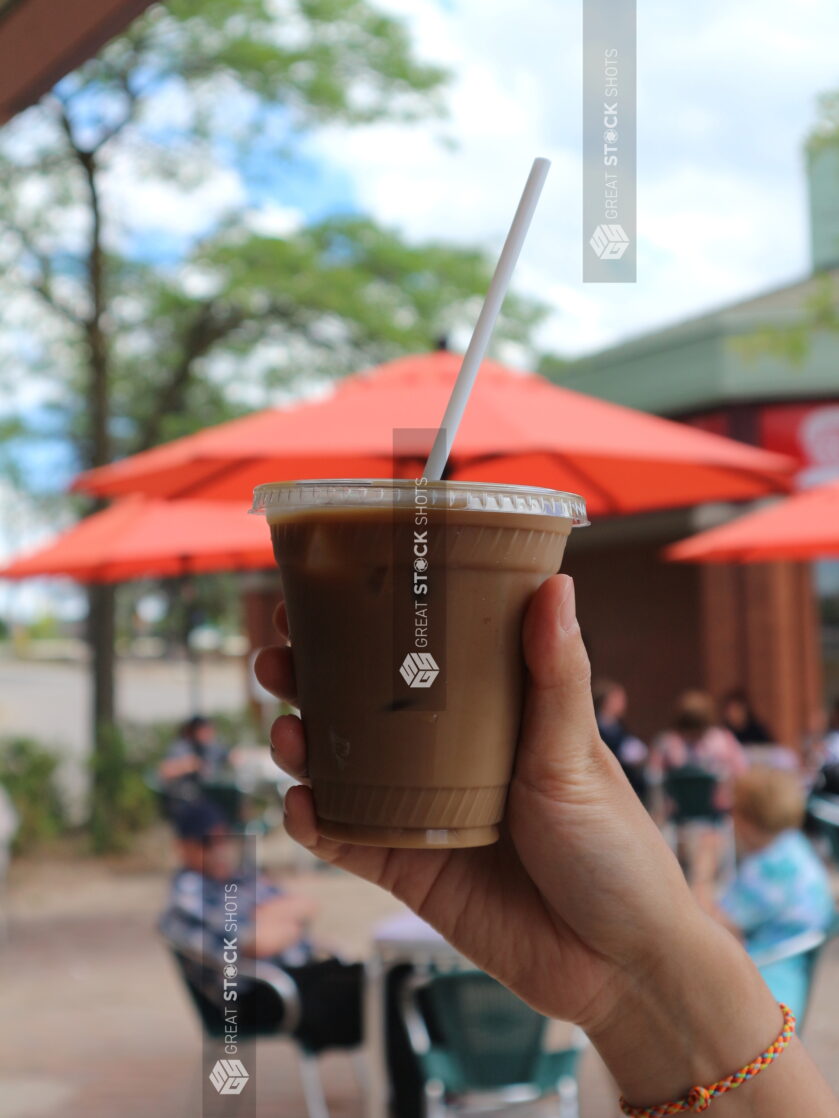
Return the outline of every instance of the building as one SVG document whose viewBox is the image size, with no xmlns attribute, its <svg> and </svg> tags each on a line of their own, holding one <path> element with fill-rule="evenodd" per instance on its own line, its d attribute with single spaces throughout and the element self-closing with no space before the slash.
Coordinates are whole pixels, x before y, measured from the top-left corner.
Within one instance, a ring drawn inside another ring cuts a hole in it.
<svg viewBox="0 0 839 1118">
<path fill-rule="evenodd" d="M 661 726 L 680 690 L 698 685 L 719 696 L 733 687 L 745 687 L 779 740 L 796 745 L 823 701 L 826 675 L 829 694 L 839 693 L 839 648 L 820 638 L 816 588 L 837 593 L 836 565 L 776 563 L 745 566 L 666 564 L 659 557 L 663 545 L 742 512 L 742 507 L 705 506 L 668 514 L 606 521 L 580 534 L 568 563 L 577 580 L 580 609 L 595 672 L 624 681 L 632 697 L 632 726 L 647 736 Z M 813 272 L 801 280 L 580 359 L 562 371 L 561 383 L 578 390 L 797 457 L 800 464 L 799 484 L 812 484 L 839 475 L 839 327 L 812 329 L 816 307 L 839 307 L 839 150 L 826 146 L 807 153 Z"/>
<path fill-rule="evenodd" d="M 8 0 L 0 0 L 0 123 L 4 122 L 36 101 L 63 77 L 96 53 L 107 41 L 121 31 L 150 4 L 150 0 Z"/>
</svg>

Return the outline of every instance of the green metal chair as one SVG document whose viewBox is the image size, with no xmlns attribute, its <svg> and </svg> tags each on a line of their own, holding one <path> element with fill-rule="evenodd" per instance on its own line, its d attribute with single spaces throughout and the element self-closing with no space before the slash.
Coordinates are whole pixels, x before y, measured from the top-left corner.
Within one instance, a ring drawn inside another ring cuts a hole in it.
<svg viewBox="0 0 839 1118">
<path fill-rule="evenodd" d="M 666 775 L 664 781 L 664 790 L 672 804 L 673 812 L 670 820 L 677 826 L 697 822 L 715 820 L 719 814 L 714 805 L 714 796 L 718 781 L 714 775 L 694 765 L 686 765 L 670 770 Z"/>
<path fill-rule="evenodd" d="M 825 947 L 831 940 L 839 936 L 839 915 L 836 915 L 827 930 L 804 932 L 753 956 L 753 962 L 761 969 L 792 958 L 804 957 L 807 975 L 807 992 L 805 1008 L 798 1018 L 797 1029 L 800 1035 L 810 1007 L 815 981 L 817 967 Z"/>
<path fill-rule="evenodd" d="M 672 830 L 671 844 L 687 877 L 691 877 L 697 843 L 708 827 L 718 827 L 722 818 L 715 805 L 715 794 L 718 782 L 714 775 L 694 764 L 688 764 L 668 771 L 664 776 L 663 789 L 667 803 L 667 823 Z M 724 826 L 725 849 L 722 853 L 725 864 L 734 864 L 733 835 L 729 826 Z"/>
<path fill-rule="evenodd" d="M 575 1030 L 575 1045 L 560 1051 L 546 1051 L 544 1046 L 548 1020 L 488 975 L 475 969 L 441 974 L 417 974 L 402 990 L 402 1012 L 408 1036 L 423 1076 L 427 1118 L 444 1118 L 449 1114 L 492 1110 L 508 1112 L 510 1108 L 551 1096 L 557 1097 L 559 1118 L 578 1118 L 577 1068 L 581 1050 L 587 1042 L 580 1030 Z"/>
<path fill-rule="evenodd" d="M 839 798 L 833 796 L 814 794 L 809 799 L 807 806 L 808 815 L 815 820 L 820 833 L 828 842 L 832 859 L 839 866 Z"/>
<path fill-rule="evenodd" d="M 320 1073 L 319 1054 L 311 1051 L 293 1035 L 300 1020 L 301 1008 L 297 986 L 289 974 L 280 967 L 267 961 L 250 959 L 240 955 L 237 961 L 237 974 L 271 994 L 276 1005 L 276 1019 L 273 1025 L 250 1030 L 244 1020 L 240 1025 L 240 1035 L 243 1042 L 272 1038 L 285 1039 L 293 1044 L 297 1052 L 299 1072 L 308 1118 L 330 1118 Z M 231 1004 L 224 1000 L 223 960 L 209 958 L 191 942 L 181 941 L 168 934 L 163 934 L 200 1020 L 205 1035 L 211 1041 L 217 1042 L 219 1055 L 224 1055 L 228 1019 L 225 1009 Z"/>
</svg>

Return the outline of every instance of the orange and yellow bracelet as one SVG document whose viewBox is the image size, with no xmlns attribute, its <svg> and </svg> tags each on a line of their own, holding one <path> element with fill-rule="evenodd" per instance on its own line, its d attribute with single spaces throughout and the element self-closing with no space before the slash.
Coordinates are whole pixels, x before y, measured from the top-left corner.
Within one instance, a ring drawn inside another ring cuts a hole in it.
<svg viewBox="0 0 839 1118">
<path fill-rule="evenodd" d="M 774 1042 L 759 1056 L 745 1067 L 708 1087 L 696 1086 L 680 1100 L 651 1107 L 633 1107 L 621 1096 L 620 1103 L 623 1113 L 631 1118 L 663 1118 L 687 1111 L 704 1112 L 714 1099 L 735 1089 L 756 1076 L 785 1050 L 795 1033 L 796 1019 L 788 1006 L 780 1003 L 784 1018 L 782 1030 Z"/>
</svg>

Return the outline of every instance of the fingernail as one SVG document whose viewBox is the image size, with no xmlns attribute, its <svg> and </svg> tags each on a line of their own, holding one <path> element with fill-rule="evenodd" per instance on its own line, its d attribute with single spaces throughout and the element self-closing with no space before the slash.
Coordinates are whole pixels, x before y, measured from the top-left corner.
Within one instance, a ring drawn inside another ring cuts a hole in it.
<svg viewBox="0 0 839 1118">
<path fill-rule="evenodd" d="M 568 577 L 565 593 L 561 601 L 559 608 L 559 623 L 562 630 L 567 631 L 571 630 L 576 624 L 575 591 L 573 581 Z"/>
</svg>

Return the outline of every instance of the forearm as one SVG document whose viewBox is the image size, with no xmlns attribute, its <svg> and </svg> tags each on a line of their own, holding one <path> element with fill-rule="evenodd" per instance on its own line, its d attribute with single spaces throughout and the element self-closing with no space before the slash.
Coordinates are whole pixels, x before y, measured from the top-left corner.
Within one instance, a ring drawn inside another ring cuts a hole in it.
<svg viewBox="0 0 839 1118">
<path fill-rule="evenodd" d="M 590 1034 L 630 1105 L 650 1106 L 681 1099 L 694 1085 L 709 1086 L 754 1060 L 777 1037 L 782 1025 L 782 1013 L 753 964 L 729 934 L 696 911 L 686 914 L 686 931 L 682 944 L 662 944 L 657 965 L 644 973 L 626 977 L 627 989 L 611 1019 Z M 783 1118 L 799 1114 L 814 1118 L 839 1118 L 839 1104 L 799 1043 L 795 1039 L 773 1064 L 749 1082 L 713 1102 L 713 1113 L 721 1118 Z"/>
<path fill-rule="evenodd" d="M 739 941 L 743 940 L 743 930 L 735 924 L 718 905 L 716 899 L 716 889 L 712 880 L 695 882 L 692 888 L 696 900 L 702 910 L 724 928 Z"/>
</svg>

